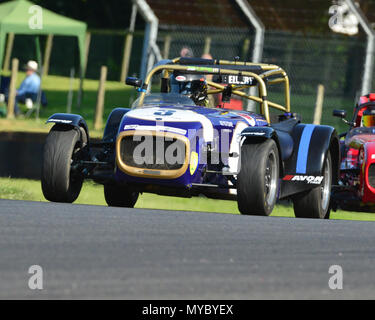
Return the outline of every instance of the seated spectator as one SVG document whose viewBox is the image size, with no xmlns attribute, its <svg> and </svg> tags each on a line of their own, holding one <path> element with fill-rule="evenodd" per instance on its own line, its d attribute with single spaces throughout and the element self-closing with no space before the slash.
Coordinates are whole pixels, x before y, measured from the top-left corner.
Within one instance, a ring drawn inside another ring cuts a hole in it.
<svg viewBox="0 0 375 320">
<path fill-rule="evenodd" d="M 21 84 L 16 94 L 16 99 L 14 111 L 17 116 L 20 112 L 18 105 L 19 102 L 25 104 L 29 98 L 34 104 L 37 100 L 39 91 L 40 91 L 41 79 L 37 73 L 38 67 L 38 63 L 34 61 L 29 61 L 26 66 L 26 77 Z"/>
</svg>

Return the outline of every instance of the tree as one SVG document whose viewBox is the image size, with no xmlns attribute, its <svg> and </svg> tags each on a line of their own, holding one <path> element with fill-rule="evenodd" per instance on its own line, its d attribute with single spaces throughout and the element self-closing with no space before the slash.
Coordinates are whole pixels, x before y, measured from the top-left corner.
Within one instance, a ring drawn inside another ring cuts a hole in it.
<svg viewBox="0 0 375 320">
<path fill-rule="evenodd" d="M 132 4 L 132 0 L 64 0 L 66 1 L 58 0 L 30 0 L 33 2 L 45 8 L 68 17 L 86 22 L 91 29 L 119 29 L 123 30 L 128 28 L 130 19 Z M 143 23 L 142 19 L 137 19 L 137 24 L 143 31 Z M 0 3 L 7 2 L 7 0 L 0 0 Z"/>
</svg>

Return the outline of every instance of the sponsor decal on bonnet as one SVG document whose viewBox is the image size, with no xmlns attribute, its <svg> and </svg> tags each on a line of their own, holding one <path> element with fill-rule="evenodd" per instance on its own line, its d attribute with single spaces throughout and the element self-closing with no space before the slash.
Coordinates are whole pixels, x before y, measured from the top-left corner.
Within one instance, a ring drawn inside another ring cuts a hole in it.
<svg viewBox="0 0 375 320">
<path fill-rule="evenodd" d="M 256 124 L 256 123 L 255 119 L 251 116 L 247 114 L 239 113 L 238 112 L 238 116 L 239 116 L 246 120 L 246 121 L 250 126 L 254 127 Z"/>
<path fill-rule="evenodd" d="M 234 126 L 232 122 L 228 121 L 220 121 L 220 125 L 226 127 L 233 127 Z"/>
</svg>

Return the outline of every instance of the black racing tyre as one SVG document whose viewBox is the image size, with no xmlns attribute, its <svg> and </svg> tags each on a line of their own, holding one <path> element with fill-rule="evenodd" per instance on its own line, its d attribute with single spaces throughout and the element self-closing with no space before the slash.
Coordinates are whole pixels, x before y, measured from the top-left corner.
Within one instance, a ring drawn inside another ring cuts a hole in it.
<svg viewBox="0 0 375 320">
<path fill-rule="evenodd" d="M 328 152 L 324 165 L 323 172 L 324 179 L 321 186 L 302 193 L 297 195 L 292 198 L 293 202 L 294 210 L 296 218 L 306 218 L 325 219 L 329 219 L 330 213 L 330 200 L 332 184 L 332 158 L 330 152 Z"/>
<path fill-rule="evenodd" d="M 80 193 L 83 182 L 83 175 L 72 170 L 72 165 L 83 155 L 85 143 L 81 141 L 87 141 L 87 137 L 80 137 L 85 134 L 85 131 L 70 127 L 55 125 L 51 130 L 47 137 L 44 147 L 41 181 L 43 193 L 46 199 L 53 202 L 72 203 L 76 200 Z"/>
<path fill-rule="evenodd" d="M 110 185 L 104 185 L 104 192 L 106 203 L 107 201 L 108 206 L 117 207 L 122 207 L 133 208 L 138 200 L 139 192 L 132 190 L 128 187 L 124 186 Z"/>
<path fill-rule="evenodd" d="M 237 195 L 238 207 L 241 214 L 249 215 L 268 216 L 272 211 L 276 202 L 277 198 L 279 174 L 279 155 L 277 146 L 274 140 L 270 139 L 262 143 L 256 144 L 243 144 L 241 151 L 241 166 L 240 171 L 237 177 Z"/>
</svg>

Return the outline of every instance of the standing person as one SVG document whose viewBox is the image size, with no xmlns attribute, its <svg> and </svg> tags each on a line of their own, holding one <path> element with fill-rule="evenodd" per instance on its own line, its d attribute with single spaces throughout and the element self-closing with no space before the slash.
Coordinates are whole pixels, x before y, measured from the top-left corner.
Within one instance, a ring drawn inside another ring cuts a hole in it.
<svg viewBox="0 0 375 320">
<path fill-rule="evenodd" d="M 18 105 L 18 103 L 26 103 L 26 100 L 29 99 L 35 103 L 37 99 L 40 88 L 41 81 L 40 77 L 37 73 L 38 67 L 38 62 L 30 60 L 25 67 L 26 71 L 26 78 L 24 79 L 16 93 L 15 105 L 14 110 L 17 116 L 20 112 Z"/>
<path fill-rule="evenodd" d="M 180 57 L 191 58 L 195 57 L 194 56 L 193 50 L 189 47 L 187 46 L 183 46 L 180 52 Z"/>
<path fill-rule="evenodd" d="M 186 85 L 191 86 L 191 82 L 190 85 L 189 85 L 186 83 L 183 84 L 183 85 L 176 80 L 175 75 L 172 74 L 171 78 L 170 76 L 170 80 L 171 92 L 180 94 L 183 90 L 184 91 L 181 87 L 185 87 L 185 85 Z M 180 57 L 183 58 L 190 58 L 195 57 L 191 48 L 185 45 L 185 46 L 182 47 L 180 51 Z"/>
</svg>

